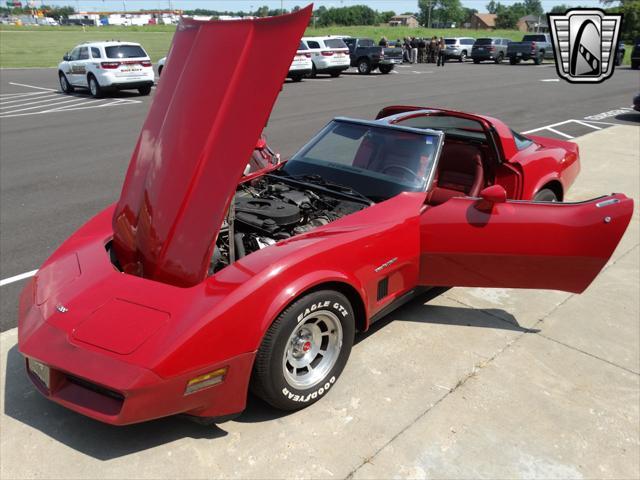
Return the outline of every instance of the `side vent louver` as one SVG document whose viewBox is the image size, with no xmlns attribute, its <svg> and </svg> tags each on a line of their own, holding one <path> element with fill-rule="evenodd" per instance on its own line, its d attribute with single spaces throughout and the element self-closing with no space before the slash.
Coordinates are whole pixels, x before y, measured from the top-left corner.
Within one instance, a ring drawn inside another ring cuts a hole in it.
<svg viewBox="0 0 640 480">
<path fill-rule="evenodd" d="M 377 300 L 379 301 L 388 295 L 388 277 L 386 277 L 379 281 L 377 291 Z"/>
</svg>

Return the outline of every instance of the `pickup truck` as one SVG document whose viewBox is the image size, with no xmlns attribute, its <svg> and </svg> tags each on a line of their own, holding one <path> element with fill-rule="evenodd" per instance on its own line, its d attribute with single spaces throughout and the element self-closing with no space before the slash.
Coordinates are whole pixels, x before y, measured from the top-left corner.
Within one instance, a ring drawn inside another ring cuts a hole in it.
<svg viewBox="0 0 640 480">
<path fill-rule="evenodd" d="M 549 34 L 528 34 L 523 37 L 522 42 L 511 42 L 507 48 L 507 56 L 512 66 L 523 60 L 533 60 L 536 65 L 540 64 L 546 58 L 551 60 L 554 56 L 553 48 Z"/>
<path fill-rule="evenodd" d="M 402 48 L 390 47 L 383 47 L 376 45 L 373 39 L 367 38 L 360 38 L 348 37 L 343 39 L 349 49 L 351 62 L 351 66 L 356 67 L 359 74 L 368 74 L 378 68 L 382 74 L 389 74 L 396 64 L 401 64 L 403 60 L 403 53 Z"/>
</svg>

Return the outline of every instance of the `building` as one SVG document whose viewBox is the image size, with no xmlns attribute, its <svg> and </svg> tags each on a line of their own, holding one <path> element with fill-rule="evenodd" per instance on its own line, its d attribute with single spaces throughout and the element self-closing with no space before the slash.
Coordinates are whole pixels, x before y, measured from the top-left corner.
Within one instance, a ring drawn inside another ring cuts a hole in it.
<svg viewBox="0 0 640 480">
<path fill-rule="evenodd" d="M 516 25 L 517 29 L 522 32 L 548 33 L 549 31 L 546 15 L 528 15 L 519 19 Z"/>
<path fill-rule="evenodd" d="M 496 28 L 495 24 L 497 16 L 496 14 L 486 13 L 474 13 L 468 21 L 468 28 L 479 30 L 492 30 Z"/>
<path fill-rule="evenodd" d="M 397 15 L 392 17 L 388 23 L 389 26 L 403 26 L 412 28 L 416 28 L 420 25 L 417 19 L 414 15 Z"/>
</svg>

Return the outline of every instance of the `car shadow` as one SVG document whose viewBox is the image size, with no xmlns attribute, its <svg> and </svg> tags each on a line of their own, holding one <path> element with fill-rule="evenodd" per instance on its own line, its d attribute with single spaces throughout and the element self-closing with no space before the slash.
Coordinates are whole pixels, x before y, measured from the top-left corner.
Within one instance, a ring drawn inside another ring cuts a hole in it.
<svg viewBox="0 0 640 480">
<path fill-rule="evenodd" d="M 46 399 L 37 392 L 26 376 L 23 358 L 15 345 L 9 350 L 6 362 L 6 373 L 4 389 L 4 414 L 43 433 L 53 439 L 89 456 L 101 460 L 109 460 L 149 449 L 187 437 L 195 439 L 210 440 L 224 436 L 228 433 L 216 426 L 203 426 L 179 417 L 170 417 L 130 426 L 114 427 L 75 413 Z"/>
<path fill-rule="evenodd" d="M 144 98 L 137 91 L 133 90 L 129 91 L 121 90 L 116 90 L 114 91 L 106 92 L 101 99 L 115 99 Z M 75 89 L 73 93 L 66 94 L 59 90 L 54 93 L 58 93 L 61 97 L 73 97 L 89 99 L 93 99 L 88 90 L 80 89 Z"/>
<path fill-rule="evenodd" d="M 621 114 L 615 116 L 615 119 L 618 120 L 626 122 L 640 123 L 640 112 L 631 112 L 627 113 Z"/>
<path fill-rule="evenodd" d="M 227 436 L 224 426 L 204 426 L 179 417 L 171 417 L 129 426 L 116 427 L 99 422 L 71 411 L 42 397 L 31 384 L 24 371 L 24 360 L 18 351 L 17 346 L 13 346 L 7 354 L 4 399 L 4 415 L 35 429 L 75 450 L 99 460 L 109 460 L 149 449 L 184 438 L 189 438 L 206 441 Z M 537 332 L 521 327 L 513 316 L 501 310 L 439 306 L 424 304 L 447 289 L 433 289 L 414 299 L 377 322 L 366 332 L 357 334 L 355 344 L 364 342 L 393 322 L 405 321 L 422 323 L 443 324 L 528 332 Z M 277 410 L 249 393 L 246 410 L 234 421 L 244 423 L 260 423 L 284 418 L 291 413 Z"/>
</svg>

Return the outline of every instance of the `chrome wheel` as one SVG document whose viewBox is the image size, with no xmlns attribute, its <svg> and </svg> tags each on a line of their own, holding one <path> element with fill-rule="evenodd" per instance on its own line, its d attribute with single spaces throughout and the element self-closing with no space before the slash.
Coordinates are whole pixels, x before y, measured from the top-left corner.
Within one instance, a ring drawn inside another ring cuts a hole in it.
<svg viewBox="0 0 640 480">
<path fill-rule="evenodd" d="M 342 326 L 338 318 L 333 312 L 326 310 L 318 310 L 311 313 L 298 324 L 288 339 L 283 357 L 283 371 L 286 382 L 292 387 L 301 390 L 309 389 L 324 380 L 335 364 L 339 357 L 343 341 L 343 333 Z"/>
</svg>

